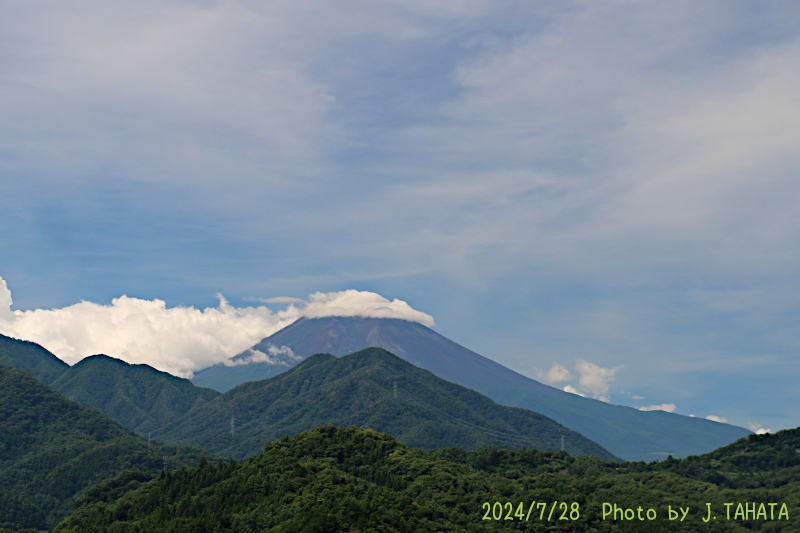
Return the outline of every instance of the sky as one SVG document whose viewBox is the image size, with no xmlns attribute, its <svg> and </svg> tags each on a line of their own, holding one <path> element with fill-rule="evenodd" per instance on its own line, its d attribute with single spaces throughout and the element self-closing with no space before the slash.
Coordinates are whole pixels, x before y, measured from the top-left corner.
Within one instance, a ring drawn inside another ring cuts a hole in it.
<svg viewBox="0 0 800 533">
<path fill-rule="evenodd" d="M 800 5 L 779 1 L 566 1 L 562 2 L 397 0 L 380 2 L 146 1 L 132 3 L 36 0 L 0 5 L 0 330 L 40 342 L 70 363 L 97 349 L 184 375 L 293 320 L 316 313 L 397 313 L 428 324 L 444 336 L 536 380 L 612 403 L 706 417 L 761 431 L 800 427 L 800 308 L 800 181 Z"/>
</svg>

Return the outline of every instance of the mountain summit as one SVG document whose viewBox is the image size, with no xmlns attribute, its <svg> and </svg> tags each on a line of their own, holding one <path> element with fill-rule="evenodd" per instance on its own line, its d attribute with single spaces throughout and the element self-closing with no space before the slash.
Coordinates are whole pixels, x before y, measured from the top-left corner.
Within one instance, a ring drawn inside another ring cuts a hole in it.
<svg viewBox="0 0 800 533">
<path fill-rule="evenodd" d="M 636 461 L 653 461 L 667 456 L 682 457 L 706 453 L 750 434 L 746 429 L 703 419 L 656 411 L 645 412 L 629 407 L 614 405 L 568 393 L 523 376 L 452 341 L 421 324 L 397 319 L 346 317 L 326 317 L 322 318 L 304 318 L 277 332 L 231 360 L 228 366 L 220 364 L 196 373 L 192 381 L 198 385 L 224 391 L 244 382 L 264 379 L 285 371 L 310 355 L 322 352 L 340 356 L 371 347 L 380 347 L 419 367 L 429 371 L 441 378 L 480 392 L 500 404 L 528 409 L 545 415 L 591 439 L 622 459 Z"/>
<path fill-rule="evenodd" d="M 179 422 L 166 429 L 162 437 L 170 442 L 183 442 L 226 455 L 245 457 L 259 453 L 265 442 L 287 434 L 292 435 L 320 425 L 359 426 L 390 434 L 408 445 L 427 449 L 457 447 L 467 450 L 493 445 L 502 448 L 564 449 L 574 456 L 589 455 L 613 461 L 614 455 L 578 433 L 540 414 L 528 410 L 499 405 L 481 394 L 437 377 L 380 348 L 369 348 L 337 358 L 329 354 L 317 354 L 309 357 L 288 371 L 269 379 L 245 383 L 191 410 Z"/>
</svg>

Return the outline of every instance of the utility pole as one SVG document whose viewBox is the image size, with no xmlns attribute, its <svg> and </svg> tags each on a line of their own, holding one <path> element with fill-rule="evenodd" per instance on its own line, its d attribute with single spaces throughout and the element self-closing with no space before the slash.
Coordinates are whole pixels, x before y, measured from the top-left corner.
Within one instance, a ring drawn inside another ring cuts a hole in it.
<svg viewBox="0 0 800 533">
<path fill-rule="evenodd" d="M 163 469 L 164 473 L 167 473 L 167 469 L 168 465 L 166 454 L 162 456 L 163 464 Z"/>
<path fill-rule="evenodd" d="M 562 434 L 561 439 L 561 451 L 564 451 L 565 447 L 564 441 L 564 437 Z"/>
<path fill-rule="evenodd" d="M 232 437 L 234 434 L 234 418 L 235 417 L 231 416 L 230 425 L 230 430 Z"/>
</svg>

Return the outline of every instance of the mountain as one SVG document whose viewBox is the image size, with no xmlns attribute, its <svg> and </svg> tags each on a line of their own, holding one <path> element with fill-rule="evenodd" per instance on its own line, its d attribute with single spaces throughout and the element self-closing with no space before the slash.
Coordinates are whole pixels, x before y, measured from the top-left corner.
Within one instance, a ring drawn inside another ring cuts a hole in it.
<svg viewBox="0 0 800 533">
<path fill-rule="evenodd" d="M 165 459 L 171 468 L 196 464 L 205 452 L 185 447 L 180 449 L 157 442 L 151 443 L 94 410 L 80 406 L 18 369 L 0 364 L 0 493 L 0 528 L 47 528 L 67 512 L 75 498 L 88 488 L 105 479 L 111 478 L 124 471 L 133 469 L 155 474 L 162 469 Z"/>
<path fill-rule="evenodd" d="M 477 391 L 504 405 L 520 407 L 543 414 L 589 438 L 623 459 L 651 461 L 672 455 L 678 457 L 703 454 L 751 434 L 747 429 L 703 419 L 659 411 L 644 412 L 630 407 L 619 406 L 565 392 L 521 375 L 454 342 L 418 323 L 394 319 L 347 317 L 303 318 L 266 338 L 249 350 L 233 358 L 233 362 L 243 362 L 255 352 L 292 354 L 291 358 L 274 358 L 269 362 L 259 362 L 229 367 L 218 365 L 197 373 L 193 381 L 219 390 L 281 371 L 293 362 L 317 353 L 329 353 L 338 356 L 374 346 L 383 348 L 441 378 Z"/>
<path fill-rule="evenodd" d="M 0 334 L 0 364 L 17 368 L 27 373 L 45 384 L 49 384 L 69 368 L 68 364 L 62 361 L 43 347 L 35 343 L 16 339 Z"/>
<path fill-rule="evenodd" d="M 218 391 L 193 385 L 189 380 L 159 371 L 145 364 L 132 364 L 104 355 L 96 355 L 85 358 L 71 367 L 37 344 L 0 335 L 0 363 L 23 371 L 55 389 L 68 398 L 86 407 L 96 409 L 127 428 L 145 435 L 159 431 L 182 416 L 192 408 L 219 395 Z"/>
<path fill-rule="evenodd" d="M 756 467 L 785 480 L 780 486 L 728 488 L 727 484 L 693 478 L 697 465 L 737 463 L 747 478 L 745 463 L 753 456 L 767 459 L 770 452 L 798 446 L 796 435 L 784 434 L 741 441 L 715 455 L 645 464 L 604 462 L 592 457 L 573 458 L 562 452 L 484 448 L 469 452 L 457 449 L 427 450 L 409 448 L 389 436 L 365 429 L 325 426 L 267 443 L 262 454 L 238 463 L 203 464 L 140 483 L 123 476 L 100 485 L 80 499 L 67 517 L 52 530 L 56 533 L 88 533 L 112 531 L 182 532 L 255 531 L 276 533 L 342 531 L 447 532 L 510 531 L 571 531 L 577 533 L 604 531 L 706 532 L 797 531 L 796 511 L 800 505 L 800 477 L 783 478 L 790 467 L 758 462 Z M 794 454 L 793 465 L 800 463 L 800 454 Z"/>
<path fill-rule="evenodd" d="M 155 369 L 145 364 L 129 364 L 123 361 L 103 355 L 96 355 L 85 358 L 65 371 L 51 383 L 52 387 L 68 398 L 84 406 L 96 409 L 126 427 L 145 435 L 151 433 L 158 434 L 163 428 L 179 419 L 191 409 L 220 395 L 220 393 L 211 389 L 196 387 L 190 381 Z"/>
<path fill-rule="evenodd" d="M 608 460 L 616 459 L 611 453 L 583 436 L 538 413 L 499 405 L 483 395 L 441 379 L 380 348 L 371 348 L 338 358 L 328 354 L 316 354 L 286 372 L 267 380 L 245 383 L 194 409 L 159 436 L 171 442 L 182 442 L 224 455 L 244 457 L 260 453 L 265 442 L 286 434 L 294 434 L 325 424 L 361 426 L 392 435 L 409 446 L 428 448 L 458 447 L 468 449 L 491 445 L 509 448 L 559 449 L 563 446 L 575 455 L 592 455 Z"/>
</svg>

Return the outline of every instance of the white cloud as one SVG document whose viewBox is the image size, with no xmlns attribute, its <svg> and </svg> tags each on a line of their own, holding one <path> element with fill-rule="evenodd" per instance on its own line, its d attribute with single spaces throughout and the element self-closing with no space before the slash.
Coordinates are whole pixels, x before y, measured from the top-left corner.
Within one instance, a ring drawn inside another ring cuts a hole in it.
<svg viewBox="0 0 800 533">
<path fill-rule="evenodd" d="M 275 313 L 264 307 L 233 308 L 221 296 L 218 308 L 197 309 L 183 306 L 167 308 L 165 302 L 157 299 L 151 301 L 133 298 L 123 295 L 107 305 L 84 301 L 61 309 L 16 311 L 14 320 L 3 328 L 2 333 L 38 343 L 69 364 L 73 364 L 87 356 L 100 353 L 119 358 L 131 363 L 145 363 L 164 371 L 186 376 L 192 372 L 222 361 L 248 348 L 299 318 L 301 313 L 294 307 Z"/>
<path fill-rule="evenodd" d="M 280 297 L 263 298 L 258 300 L 264 303 L 282 304 L 287 303 L 305 303 L 305 301 L 299 298 L 290 297 L 286 296 L 278 296 Z"/>
<path fill-rule="evenodd" d="M 760 435 L 766 434 L 768 433 L 772 433 L 771 429 L 767 428 L 763 428 L 759 423 L 750 422 L 749 421 L 748 426 L 755 434 Z"/>
<path fill-rule="evenodd" d="M 585 397 L 585 395 L 581 393 L 573 387 L 571 385 L 567 385 L 562 389 L 566 392 L 578 395 L 584 397 Z"/>
<path fill-rule="evenodd" d="M 10 312 L 11 294 L 0 276 L 0 319 L 0 333 L 40 344 L 69 364 L 74 364 L 85 357 L 101 353 L 133 363 L 146 363 L 160 370 L 187 377 L 193 372 L 227 360 L 302 317 L 352 316 L 401 318 L 433 326 L 433 318 L 412 308 L 405 302 L 396 299 L 391 302 L 375 293 L 351 290 L 339 292 L 311 294 L 308 305 L 299 307 L 291 304 L 284 310 L 274 312 L 264 306 L 239 308 L 233 307 L 220 295 L 218 308 L 198 309 L 180 306 L 167 308 L 164 301 L 132 298 L 124 295 L 105 305 L 84 301 L 61 309 L 18 311 Z M 251 354 L 250 361 L 271 360 L 277 356 L 294 357 L 288 347 L 270 347 L 267 354 L 260 352 Z"/>
<path fill-rule="evenodd" d="M 253 363 L 267 363 L 275 365 L 289 366 L 285 359 L 289 359 L 296 362 L 300 357 L 294 355 L 293 351 L 287 346 L 276 347 L 270 344 L 267 350 L 268 354 L 252 348 L 248 350 L 249 355 L 241 358 L 234 358 L 223 361 L 224 365 L 228 367 L 245 365 Z M 282 359 L 277 356 L 284 356 Z"/>
<path fill-rule="evenodd" d="M 551 367 L 546 373 L 542 372 L 537 369 L 537 376 L 542 380 L 551 383 L 556 383 L 570 380 L 573 376 L 566 367 L 554 362 Z"/>
<path fill-rule="evenodd" d="M 607 393 L 609 389 L 609 383 L 614 380 L 616 372 L 623 367 L 608 368 L 604 368 L 592 363 L 580 359 L 576 363 L 576 368 L 580 374 L 579 385 L 582 389 L 588 390 L 596 398 Z"/>
<path fill-rule="evenodd" d="M 709 415 L 705 417 L 708 421 L 709 420 L 721 423 L 726 423 L 727 419 L 726 418 L 715 415 Z"/>
<path fill-rule="evenodd" d="M 635 400 L 641 400 L 646 399 L 642 396 L 634 395 L 632 398 Z"/>
<path fill-rule="evenodd" d="M 10 309 L 13 302 L 10 291 L 7 286 L 5 280 L 0 277 L 0 320 L 10 321 L 14 319 L 14 314 Z"/>
<path fill-rule="evenodd" d="M 433 317 L 414 309 L 405 302 L 397 299 L 390 301 L 376 293 L 353 290 L 348 290 L 339 292 L 325 293 L 318 292 L 310 295 L 308 304 L 303 308 L 303 316 L 313 318 L 332 316 L 338 316 L 349 317 L 354 316 L 378 318 L 394 318 L 417 322 L 429 327 L 435 326 Z"/>
<path fill-rule="evenodd" d="M 658 410 L 673 413 L 676 408 L 676 404 L 664 404 L 645 406 L 637 408 L 641 411 L 653 411 Z"/>
</svg>

